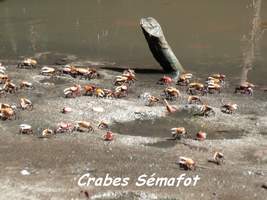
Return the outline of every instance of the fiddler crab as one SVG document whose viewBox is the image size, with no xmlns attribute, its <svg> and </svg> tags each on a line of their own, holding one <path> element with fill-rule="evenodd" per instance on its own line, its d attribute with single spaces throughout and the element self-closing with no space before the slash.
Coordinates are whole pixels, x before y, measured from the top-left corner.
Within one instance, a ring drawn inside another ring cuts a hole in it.
<svg viewBox="0 0 267 200">
<path fill-rule="evenodd" d="M 31 125 L 25 124 L 20 124 L 19 133 L 21 134 L 25 134 L 30 135 L 28 134 L 33 134 L 33 131 Z"/>
<path fill-rule="evenodd" d="M 164 99 L 164 103 L 166 107 L 166 109 L 169 113 L 173 113 L 179 110 L 178 109 L 175 105 L 170 105 L 166 99 Z"/>
<path fill-rule="evenodd" d="M 105 98 L 105 97 L 110 98 L 115 96 L 113 91 L 109 89 L 96 88 L 94 92 L 94 94 L 96 97 Z"/>
<path fill-rule="evenodd" d="M 108 129 L 109 127 L 109 125 L 105 122 L 101 121 L 98 125 L 98 128 L 101 129 Z"/>
<path fill-rule="evenodd" d="M 114 138 L 114 136 L 112 132 L 111 131 L 107 131 L 105 135 L 103 137 L 104 140 L 107 141 L 112 141 Z"/>
<path fill-rule="evenodd" d="M 77 84 L 74 85 L 74 86 L 64 89 L 64 94 L 66 98 L 74 98 L 78 96 L 81 96 L 81 86 Z"/>
<path fill-rule="evenodd" d="M 19 68 L 32 68 L 36 66 L 37 65 L 37 61 L 33 59 L 29 58 L 27 58 L 25 59 L 16 66 Z"/>
<path fill-rule="evenodd" d="M 62 70 L 64 74 L 67 74 L 75 78 L 78 76 L 82 78 L 89 79 L 93 79 L 98 77 L 99 75 L 96 70 L 97 69 L 89 68 L 85 68 L 77 67 L 69 65 L 67 65 L 62 69 L 64 70 Z"/>
<path fill-rule="evenodd" d="M 168 87 L 164 89 L 164 94 L 166 99 L 171 100 L 175 100 L 180 96 L 180 92 L 177 88 L 173 87 Z"/>
<path fill-rule="evenodd" d="M 205 104 L 201 106 L 200 113 L 196 115 L 200 115 L 206 117 L 213 115 L 215 115 L 215 112 L 213 108 L 212 107 Z"/>
<path fill-rule="evenodd" d="M 16 85 L 9 80 L 7 81 L 6 82 L 3 87 L 4 91 L 7 93 L 16 93 L 16 92 L 18 89 Z"/>
<path fill-rule="evenodd" d="M 16 118 L 16 114 L 15 109 L 16 111 L 16 106 L 14 106 L 7 104 L 2 104 L 1 102 L 0 107 L 0 118 L 3 120 L 8 120 L 6 119 L 12 120 L 10 119 Z"/>
<path fill-rule="evenodd" d="M 188 86 L 187 93 L 191 95 L 201 94 L 202 95 L 206 94 L 206 89 L 204 85 L 205 84 L 200 83 L 192 82 L 194 83 L 190 83 Z"/>
<path fill-rule="evenodd" d="M 221 84 L 224 84 L 226 76 L 226 75 L 219 73 L 217 74 L 213 74 L 209 77 L 211 77 L 220 81 Z"/>
<path fill-rule="evenodd" d="M 115 89 L 114 95 L 116 98 L 120 98 L 125 97 L 128 95 L 128 89 L 127 85 L 120 85 L 122 86 L 117 86 Z"/>
<path fill-rule="evenodd" d="M 152 106 L 159 102 L 160 100 L 160 99 L 154 96 L 150 95 L 147 97 L 147 104 L 145 105 L 150 106 Z"/>
<path fill-rule="evenodd" d="M 40 75 L 48 76 L 52 76 L 56 74 L 56 69 L 54 68 L 45 66 L 45 67 L 42 68 L 40 73 L 42 74 Z"/>
<path fill-rule="evenodd" d="M 187 133 L 185 128 L 183 127 L 176 127 L 178 128 L 173 128 L 171 129 L 172 133 L 171 131 L 172 135 L 172 137 L 175 139 L 180 139 L 186 135 Z"/>
<path fill-rule="evenodd" d="M 246 82 L 242 83 L 242 84 L 235 88 L 235 93 L 236 93 L 251 95 L 252 97 L 253 93 L 253 89 L 255 86 L 254 84 L 247 82 Z"/>
<path fill-rule="evenodd" d="M 44 129 L 41 133 L 40 137 L 42 138 L 46 138 L 50 137 L 54 134 L 53 130 L 49 129 L 50 128 L 45 128 L 47 129 Z"/>
<path fill-rule="evenodd" d="M 192 96 L 189 96 L 187 101 L 189 105 L 190 104 L 202 104 L 202 102 L 199 96 L 194 96 L 196 95 Z"/>
<path fill-rule="evenodd" d="M 106 93 L 104 91 L 102 88 L 99 88 L 95 89 L 95 96 L 98 97 L 104 98 Z"/>
<path fill-rule="evenodd" d="M 212 159 L 208 161 L 211 162 L 212 162 L 218 165 L 220 165 L 224 163 L 225 159 L 224 154 L 220 152 L 216 151 L 213 155 Z"/>
<path fill-rule="evenodd" d="M 239 105 L 235 104 L 227 103 L 229 104 L 225 104 L 221 107 L 221 111 L 224 113 L 231 114 L 237 110 L 238 106 Z"/>
<path fill-rule="evenodd" d="M 134 70 L 128 69 L 129 70 L 125 70 L 122 74 L 123 75 L 117 76 L 116 77 L 116 78 L 114 82 L 114 85 L 117 86 L 124 85 L 126 84 L 130 86 L 131 85 L 136 81 L 136 76 Z"/>
<path fill-rule="evenodd" d="M 187 86 L 190 82 L 191 78 L 192 80 L 193 75 L 190 73 L 183 73 L 185 74 L 181 74 L 178 79 L 177 84 L 178 85 L 183 86 Z"/>
<path fill-rule="evenodd" d="M 75 130 L 81 132 L 90 132 L 94 131 L 94 129 L 91 124 L 90 122 L 84 121 L 77 121 L 74 127 Z"/>
<path fill-rule="evenodd" d="M 64 114 L 71 112 L 73 110 L 69 107 L 62 107 L 64 108 L 60 111 Z"/>
<path fill-rule="evenodd" d="M 62 122 L 58 124 L 56 130 L 55 128 L 55 133 L 70 133 L 74 131 L 74 127 L 73 124 L 69 123 Z"/>
<path fill-rule="evenodd" d="M 167 76 L 164 75 L 161 79 L 160 77 L 160 79 L 157 83 L 157 84 L 164 85 L 168 85 L 172 83 L 173 81 L 173 79 L 171 77 Z"/>
<path fill-rule="evenodd" d="M 83 86 L 84 94 L 86 96 L 92 96 L 94 93 L 96 89 L 96 86 L 94 85 L 88 84 Z"/>
<path fill-rule="evenodd" d="M 21 81 L 20 86 L 19 85 L 20 89 L 33 89 L 34 88 L 32 83 L 31 83 L 27 81 Z"/>
<path fill-rule="evenodd" d="M 8 75 L 4 74 L 0 74 L 0 84 L 4 84 L 10 80 Z"/>
<path fill-rule="evenodd" d="M 216 83 L 209 83 L 206 87 L 207 92 L 211 94 L 212 94 L 216 93 L 214 92 L 221 93 L 221 85 Z"/>
<path fill-rule="evenodd" d="M 196 163 L 193 159 L 186 157 L 184 157 L 180 156 L 179 159 L 178 163 L 180 167 L 181 168 L 185 170 L 195 170 L 196 168 Z"/>
<path fill-rule="evenodd" d="M 33 103 L 28 99 L 24 98 L 20 98 L 20 107 L 24 110 L 32 110 L 33 108 Z"/>
<path fill-rule="evenodd" d="M 202 131 L 199 131 L 196 135 L 196 140 L 203 141 L 206 139 L 207 135 L 207 133 Z"/>
</svg>

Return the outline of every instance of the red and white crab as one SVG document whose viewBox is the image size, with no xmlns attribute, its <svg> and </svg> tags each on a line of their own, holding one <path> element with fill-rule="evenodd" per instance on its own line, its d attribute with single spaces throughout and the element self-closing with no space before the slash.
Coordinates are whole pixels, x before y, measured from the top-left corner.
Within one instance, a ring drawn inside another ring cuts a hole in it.
<svg viewBox="0 0 267 200">
<path fill-rule="evenodd" d="M 77 84 L 74 85 L 74 86 L 64 89 L 64 94 L 66 98 L 74 98 L 80 96 L 81 96 L 81 86 Z"/>
<path fill-rule="evenodd" d="M 69 133 L 73 132 L 74 129 L 74 125 L 70 123 L 62 122 L 58 124 L 57 125 L 57 126 L 55 130 L 55 133 Z"/>
</svg>

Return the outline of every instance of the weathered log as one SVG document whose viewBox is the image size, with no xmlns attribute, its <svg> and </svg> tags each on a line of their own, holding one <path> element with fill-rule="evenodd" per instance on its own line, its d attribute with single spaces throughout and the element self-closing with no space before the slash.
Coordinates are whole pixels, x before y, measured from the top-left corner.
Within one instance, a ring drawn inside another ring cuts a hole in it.
<svg viewBox="0 0 267 200">
<path fill-rule="evenodd" d="M 159 63 L 166 73 L 167 72 L 174 72 L 179 73 L 184 72 L 184 70 L 178 59 L 176 57 L 166 40 L 160 25 L 155 19 L 151 17 L 146 17 L 148 18 L 142 18 L 140 22 L 140 25 L 142 29 L 144 35 L 148 43 L 148 45 L 154 57 Z"/>
</svg>

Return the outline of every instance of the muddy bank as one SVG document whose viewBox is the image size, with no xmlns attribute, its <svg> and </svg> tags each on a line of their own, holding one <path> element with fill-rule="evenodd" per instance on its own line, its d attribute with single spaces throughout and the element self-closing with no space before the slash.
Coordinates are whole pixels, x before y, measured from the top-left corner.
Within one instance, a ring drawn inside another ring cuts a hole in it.
<svg viewBox="0 0 267 200">
<path fill-rule="evenodd" d="M 234 82 L 227 80 L 227 84 L 222 93 L 213 95 L 204 96 L 203 100 L 215 108 L 215 116 L 205 118 L 193 115 L 190 107 L 186 106 L 187 95 L 184 88 L 179 88 L 182 92 L 182 97 L 171 103 L 181 108 L 182 112 L 172 115 L 167 114 L 164 106 L 160 103 L 149 108 L 138 96 L 146 91 L 158 96 L 162 93 L 164 86 L 155 84 L 162 74 L 137 73 L 138 82 L 130 89 L 128 97 L 120 99 L 105 99 L 87 96 L 72 98 L 64 98 L 63 89 L 77 83 L 81 84 L 92 83 L 101 87 L 112 88 L 111 84 L 115 76 L 122 72 L 98 68 L 101 78 L 90 80 L 76 79 L 69 77 L 55 77 L 41 76 L 39 68 L 31 70 L 22 69 L 18 70 L 15 66 L 9 65 L 7 71 L 16 84 L 25 79 L 33 83 L 35 88 L 31 90 L 20 91 L 16 94 L 10 94 L 0 99 L 2 103 L 12 103 L 17 104 L 19 97 L 24 96 L 32 100 L 34 107 L 33 111 L 18 111 L 18 119 L 10 121 L 1 121 L 0 155 L 1 165 L 1 198 L 36 199 L 86 199 L 85 190 L 92 199 L 210 199 L 264 199 L 267 191 L 260 186 L 267 181 L 267 160 L 266 156 L 267 140 L 265 131 L 267 127 L 266 118 L 267 110 L 266 95 L 260 91 L 256 91 L 253 97 L 238 95 L 233 95 Z M 133 185 L 138 176 L 145 173 L 151 175 L 155 172 L 157 176 L 176 177 L 185 172 L 189 177 L 198 174 L 201 178 L 200 182 L 194 187 L 143 187 L 139 188 Z M 90 173 L 95 177 L 103 177 L 108 173 L 115 177 L 127 176 L 133 180 L 126 188 L 115 187 L 111 188 L 99 187 L 91 187 L 80 188 L 77 183 L 80 176 L 86 173 Z M 95 131 L 91 133 L 74 132 L 70 134 L 59 134 L 47 139 L 41 139 L 37 137 L 43 128 L 53 128 L 61 121 L 72 123 L 79 120 L 86 120 L 92 122 Z M 168 140 L 171 135 L 170 128 L 175 125 L 187 127 L 192 137 L 179 141 Z M 199 167 L 194 171 L 185 171 L 180 169 L 176 162 L 179 156 L 193 157 Z M 100 130 L 96 127 L 101 120 L 107 122 L 115 133 L 115 139 L 111 142 L 103 141 L 104 130 Z M 235 114 L 229 115 L 220 112 L 222 98 L 226 102 L 234 102 L 239 104 L 239 108 Z M 225 165 L 219 166 L 207 161 L 217 149 L 225 154 L 226 160 Z M 34 135 L 18 135 L 18 129 L 20 123 L 30 123 L 33 127 Z M 196 141 L 193 137 L 200 128 L 208 133 L 208 139 L 203 142 Z M 74 110 L 70 113 L 63 115 L 60 111 L 65 106 L 69 106 Z M 20 170 L 27 170 L 31 175 L 23 176 Z"/>
</svg>

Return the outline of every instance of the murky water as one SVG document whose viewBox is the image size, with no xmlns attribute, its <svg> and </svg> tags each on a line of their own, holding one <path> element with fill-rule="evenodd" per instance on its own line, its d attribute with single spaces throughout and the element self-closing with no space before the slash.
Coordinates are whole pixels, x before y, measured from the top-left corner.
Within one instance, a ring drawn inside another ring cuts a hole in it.
<svg viewBox="0 0 267 200">
<path fill-rule="evenodd" d="M 31 56 L 37 53 L 44 52 L 71 54 L 83 59 L 98 60 L 104 60 L 134 67 L 140 67 L 159 68 L 150 53 L 139 26 L 140 17 L 151 16 L 157 19 L 162 26 L 168 41 L 186 69 L 203 73 L 210 71 L 220 71 L 237 76 L 241 74 L 241 65 L 243 61 L 241 46 L 242 46 L 241 38 L 251 32 L 253 15 L 252 0 L 220 1 L 206 0 L 199 2 L 192 0 L 173 1 L 169 0 L 138 0 L 134 1 L 128 0 L 115 0 L 111 1 L 99 0 L 88 1 L 84 0 L 60 0 L 54 1 L 50 0 L 39 2 L 32 0 L 1 0 L 0 5 L 0 23 L 1 27 L 0 38 L 0 51 L 1 59 L 15 59 L 27 55 Z M 250 72 L 249 79 L 264 85 L 266 69 L 267 45 L 267 36 L 263 36 L 260 46 L 260 53 L 257 57 L 254 70 Z M 262 21 L 267 21 L 267 4 L 262 1 L 261 10 Z"/>
</svg>

